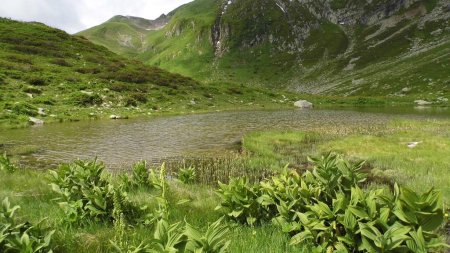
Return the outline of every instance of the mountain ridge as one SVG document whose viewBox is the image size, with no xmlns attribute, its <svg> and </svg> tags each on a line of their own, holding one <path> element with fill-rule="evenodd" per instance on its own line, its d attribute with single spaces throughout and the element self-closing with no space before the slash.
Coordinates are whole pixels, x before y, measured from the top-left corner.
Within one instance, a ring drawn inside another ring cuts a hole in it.
<svg viewBox="0 0 450 253">
<path fill-rule="evenodd" d="M 307 0 L 232 0 L 228 1 L 208 0 L 196 0 L 174 10 L 167 24 L 159 31 L 149 31 L 145 36 L 145 46 L 132 56 L 152 65 L 197 78 L 209 80 L 228 80 L 266 86 L 279 87 L 315 93 L 364 94 L 374 93 L 395 96 L 404 88 L 408 88 L 416 94 L 425 93 L 438 89 L 441 93 L 448 93 L 449 78 L 446 72 L 449 62 L 432 49 L 439 45 L 443 54 L 448 56 L 450 28 L 449 29 L 450 7 L 442 0 L 425 1 L 421 0 L 380 0 L 376 1 L 332 0 L 311 1 Z M 391 65 L 395 62 L 399 62 L 399 72 L 404 72 L 403 77 L 386 70 L 382 75 L 366 75 L 380 64 Z M 421 76 L 417 75 L 418 69 L 408 61 L 411 58 L 428 68 L 435 64 L 436 70 Z M 439 83 L 434 85 L 422 79 L 440 79 Z M 374 85 L 357 86 L 361 79 Z M 356 77 L 349 81 L 347 75 Z M 89 39 L 96 39 L 82 33 Z M 389 80 L 388 75 L 396 76 Z"/>
</svg>

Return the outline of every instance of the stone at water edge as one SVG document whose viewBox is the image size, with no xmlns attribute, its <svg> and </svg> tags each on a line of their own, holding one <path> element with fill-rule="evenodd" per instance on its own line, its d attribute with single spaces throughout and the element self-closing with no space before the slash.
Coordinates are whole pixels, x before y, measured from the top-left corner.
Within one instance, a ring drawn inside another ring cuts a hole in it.
<svg viewBox="0 0 450 253">
<path fill-rule="evenodd" d="M 110 115 L 110 119 L 121 119 L 121 117 L 117 115 Z"/>
<path fill-rule="evenodd" d="M 312 108 L 313 106 L 314 105 L 310 102 L 305 100 L 298 100 L 300 101 L 296 101 L 294 104 L 294 106 L 298 107 L 299 108 Z"/>
<path fill-rule="evenodd" d="M 29 122 L 30 122 L 35 125 L 43 125 L 44 123 L 44 121 L 40 119 L 32 117 L 29 117 Z"/>
<path fill-rule="evenodd" d="M 433 102 L 429 102 L 424 100 L 416 100 L 414 101 L 417 105 L 422 106 L 427 105 L 431 105 L 432 103 Z"/>
</svg>

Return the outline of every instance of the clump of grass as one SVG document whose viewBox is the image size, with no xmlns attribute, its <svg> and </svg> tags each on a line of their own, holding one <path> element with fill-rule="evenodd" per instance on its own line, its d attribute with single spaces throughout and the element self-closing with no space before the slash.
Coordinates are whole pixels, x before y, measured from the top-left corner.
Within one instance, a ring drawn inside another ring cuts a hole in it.
<svg viewBox="0 0 450 253">
<path fill-rule="evenodd" d="M 246 177 L 253 182 L 257 182 L 273 174 L 273 170 L 262 168 L 253 168 L 249 166 L 247 160 L 237 155 L 228 155 L 230 156 L 218 157 L 189 157 L 182 159 L 167 161 L 166 162 L 168 173 L 175 176 L 179 174 L 183 168 L 195 168 L 196 182 L 203 185 L 217 185 L 217 182 L 229 182 L 230 178 L 237 177 Z"/>
<path fill-rule="evenodd" d="M 38 109 L 34 105 L 24 102 L 20 103 L 15 103 L 12 105 L 6 105 L 5 107 L 15 113 L 19 115 L 36 116 L 38 115 Z"/>
<path fill-rule="evenodd" d="M 40 76 L 31 76 L 27 78 L 28 83 L 32 84 L 30 85 L 39 86 L 43 86 L 48 85 L 48 81 L 44 78 Z"/>
<path fill-rule="evenodd" d="M 71 98 L 70 98 L 73 104 L 84 107 L 97 105 L 101 105 L 103 102 L 103 100 L 100 95 L 95 93 L 93 94 L 88 94 L 80 92 L 76 92 L 71 95 Z"/>
</svg>

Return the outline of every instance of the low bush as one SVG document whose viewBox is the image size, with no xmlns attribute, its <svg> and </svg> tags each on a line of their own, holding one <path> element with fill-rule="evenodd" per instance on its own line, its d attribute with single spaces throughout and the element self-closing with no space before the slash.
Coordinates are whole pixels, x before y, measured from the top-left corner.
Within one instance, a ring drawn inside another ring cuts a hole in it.
<svg viewBox="0 0 450 253">
<path fill-rule="evenodd" d="M 38 115 L 38 109 L 33 105 L 26 103 L 23 102 L 19 103 L 15 103 L 12 105 L 6 105 L 5 108 L 9 109 L 14 112 L 14 113 L 19 115 L 36 116 Z"/>
<path fill-rule="evenodd" d="M 31 76 L 27 78 L 27 82 L 32 85 L 37 86 L 44 86 L 48 84 L 48 82 L 45 78 L 38 76 Z"/>
<path fill-rule="evenodd" d="M 64 59 L 60 58 L 58 58 L 51 60 L 50 63 L 60 66 L 67 67 L 72 67 L 72 64 L 71 64 Z"/>
<path fill-rule="evenodd" d="M 2 85 L 6 84 L 6 77 L 4 75 L 0 73 L 0 85 Z"/>
<path fill-rule="evenodd" d="M 195 183 L 196 179 L 196 173 L 195 168 L 191 167 L 187 167 L 189 168 L 181 168 L 178 173 L 178 179 L 182 182 L 186 184 L 191 184 Z"/>
<path fill-rule="evenodd" d="M 149 167 L 146 161 L 140 161 L 133 165 L 132 171 L 131 175 L 125 174 L 120 175 L 121 182 L 123 187 L 128 190 L 133 190 L 138 188 L 155 189 L 160 189 L 164 186 L 162 185 L 166 183 L 164 178 L 165 177 L 161 178 L 161 174 L 164 169 L 164 163 L 159 171 L 153 168 L 149 168 Z"/>
<path fill-rule="evenodd" d="M 80 92 L 75 92 L 77 93 L 73 93 L 70 98 L 73 104 L 79 106 L 84 106 L 84 107 L 97 105 L 97 106 L 102 104 L 103 102 L 103 100 L 100 95 L 95 93 L 93 94 L 88 94 Z"/>
<path fill-rule="evenodd" d="M 22 252 L 26 253 L 30 252 L 36 253 L 51 252 L 50 245 L 52 237 L 55 231 L 41 228 L 37 225 L 33 225 L 28 222 L 20 223 L 17 221 L 15 215 L 20 206 L 11 206 L 8 198 L 6 198 L 2 201 L 2 205 L 0 209 L 0 252 Z"/>
<path fill-rule="evenodd" d="M 6 57 L 8 60 L 19 63 L 32 65 L 33 63 L 32 59 L 30 57 L 21 55 L 13 54 L 15 55 L 10 55 Z"/>
<path fill-rule="evenodd" d="M 147 103 L 148 101 L 147 95 L 143 93 L 137 92 L 130 94 L 130 97 L 139 103 Z"/>
<path fill-rule="evenodd" d="M 5 153 L 1 156 L 0 157 L 0 171 L 4 171 L 6 172 L 13 173 L 15 172 L 17 168 L 16 167 L 10 160 L 6 153 Z"/>
<path fill-rule="evenodd" d="M 222 185 L 218 192 L 223 200 L 219 208 L 225 208 L 229 217 L 239 222 L 251 224 L 269 220 L 281 227 L 283 231 L 292 236 L 290 244 L 300 244 L 308 241 L 315 244 L 314 252 L 429 252 L 446 246 L 438 237 L 436 230 L 443 224 L 444 214 L 440 192 L 432 190 L 422 194 L 418 194 L 409 189 L 395 185 L 393 192 L 386 189 L 363 190 L 359 187 L 366 179 L 366 175 L 361 173 L 362 163 L 351 164 L 338 155 L 329 154 L 318 159 L 310 159 L 314 166 L 313 171 L 308 171 L 301 175 L 294 171 L 289 171 L 255 185 L 249 185 L 244 179 L 232 180 L 229 185 Z"/>
<path fill-rule="evenodd" d="M 222 209 L 227 210 L 227 215 L 234 220 L 241 223 L 245 223 L 249 225 L 254 225 L 270 218 L 270 214 L 266 210 L 258 201 L 258 197 L 261 196 L 261 190 L 258 185 L 249 183 L 246 177 L 229 180 L 229 184 L 225 184 L 219 183 L 219 188 L 217 191 L 222 200 L 221 205 L 216 208 L 217 210 Z"/>
<path fill-rule="evenodd" d="M 23 88 L 23 91 L 27 93 L 36 94 L 41 94 L 42 92 L 42 90 L 38 88 L 30 86 L 28 87 Z"/>
<path fill-rule="evenodd" d="M 58 202 L 60 206 L 64 211 L 66 215 L 66 220 L 70 223 L 80 223 L 93 220 L 111 222 L 114 220 L 114 209 L 118 204 L 127 218 L 132 219 L 136 218 L 140 216 L 138 208 L 134 207 L 128 199 L 126 193 L 120 188 L 115 187 L 107 180 L 107 176 L 104 172 L 104 165 L 95 161 L 88 162 L 82 161 L 76 161 L 74 163 L 63 165 L 56 171 L 51 171 L 51 186 L 54 192 L 59 194 Z"/>
</svg>

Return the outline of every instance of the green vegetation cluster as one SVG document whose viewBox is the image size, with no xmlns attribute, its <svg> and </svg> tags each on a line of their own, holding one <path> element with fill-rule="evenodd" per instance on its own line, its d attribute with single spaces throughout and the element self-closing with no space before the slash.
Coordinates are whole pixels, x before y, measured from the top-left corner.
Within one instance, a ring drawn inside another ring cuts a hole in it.
<svg viewBox="0 0 450 253">
<path fill-rule="evenodd" d="M 227 185 L 221 183 L 219 193 L 222 198 L 222 204 L 218 207 L 226 209 L 230 217 L 237 221 L 251 225 L 270 220 L 281 227 L 283 231 L 291 235 L 291 244 L 300 244 L 310 240 L 316 245 L 310 252 L 432 252 L 441 247 L 445 246 L 433 231 L 438 230 L 444 221 L 441 196 L 439 192 L 432 190 L 422 195 L 418 195 L 412 190 L 394 185 L 394 193 L 384 189 L 372 189 L 364 192 L 359 186 L 368 179 L 361 171 L 363 163 L 352 165 L 338 156 L 329 154 L 318 159 L 312 159 L 315 168 L 300 175 L 294 171 L 289 171 L 255 185 L 250 184 L 243 178 L 233 180 Z"/>
<path fill-rule="evenodd" d="M 136 163 L 129 173 L 108 173 L 103 165 L 95 161 L 79 161 L 64 165 L 49 173 L 19 168 L 5 155 L 1 160 L 0 197 L 12 199 L 20 204 L 26 216 L 17 217 L 18 221 L 28 220 L 34 224 L 40 224 L 40 231 L 29 233 L 42 245 L 57 252 L 267 252 L 443 252 L 447 246 L 444 239 L 449 221 L 447 203 L 442 201 L 441 190 L 445 192 L 444 201 L 449 197 L 444 184 L 435 184 L 436 188 L 426 191 L 427 183 L 416 192 L 408 188 L 404 177 L 394 175 L 384 182 L 378 179 L 377 160 L 383 162 L 385 167 L 394 169 L 399 163 L 390 158 L 383 160 L 374 153 L 372 157 L 364 157 L 369 163 L 350 162 L 341 155 L 329 154 L 308 161 L 306 167 L 300 167 L 296 162 L 304 163 L 294 151 L 306 154 L 313 144 L 317 153 L 323 152 L 320 147 L 335 147 L 334 142 L 348 142 L 349 146 L 339 148 L 341 154 L 352 150 L 365 151 L 351 140 L 358 137 L 358 133 L 349 133 L 337 139 L 328 136 L 339 129 L 329 129 L 319 134 L 290 132 L 274 134 L 254 133 L 243 139 L 243 154 L 231 158 L 193 159 L 164 164 L 159 167 L 151 167 L 144 161 Z M 443 129 L 448 129 L 445 121 L 394 121 L 389 128 L 372 132 L 384 153 L 397 154 L 385 141 L 395 142 L 413 137 L 423 137 L 438 133 L 447 134 Z M 437 135 L 440 145 L 429 138 L 423 148 L 417 147 L 415 155 L 420 158 L 429 149 L 434 152 L 438 147 L 444 154 L 448 144 Z M 403 163 L 398 174 L 416 173 Z M 446 181 L 445 170 L 432 175 Z M 434 166 L 432 161 L 424 161 L 424 166 Z M 348 153 L 354 159 L 363 155 Z M 442 167 L 447 165 L 446 159 L 442 157 Z M 280 164 L 293 163 L 283 169 Z M 427 129 L 420 133 L 414 129 Z M 418 170 L 424 170 L 419 163 Z"/>
</svg>

